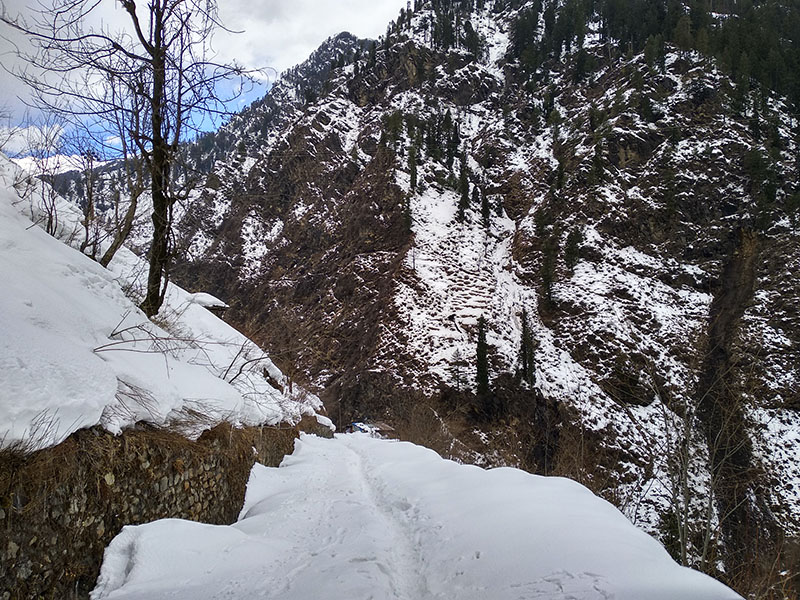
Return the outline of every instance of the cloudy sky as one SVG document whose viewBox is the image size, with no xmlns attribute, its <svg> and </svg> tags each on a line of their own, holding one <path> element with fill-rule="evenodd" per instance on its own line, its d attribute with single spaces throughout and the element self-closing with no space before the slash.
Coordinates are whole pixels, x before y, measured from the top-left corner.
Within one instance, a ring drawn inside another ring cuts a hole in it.
<svg viewBox="0 0 800 600">
<path fill-rule="evenodd" d="M 214 46 L 223 61 L 235 60 L 249 68 L 265 69 L 266 74 L 272 80 L 277 73 L 302 61 L 325 39 L 342 31 L 348 31 L 360 37 L 376 37 L 384 32 L 389 22 L 397 17 L 401 8 L 406 6 L 406 0 L 217 0 L 221 19 L 228 29 L 242 32 L 237 34 L 219 33 L 215 36 Z M 0 34 L 7 39 L 0 39 L 0 62 L 4 68 L 0 73 L 0 111 L 11 112 L 10 121 L 19 123 L 23 116 L 26 106 L 16 98 L 25 95 L 25 88 L 4 70 L 16 65 L 12 43 L 25 43 L 4 25 L 0 23 Z M 102 0 L 97 17 L 113 27 L 115 23 L 127 24 L 127 16 L 115 0 Z M 0 0 L 0 9 L 11 15 L 29 12 L 29 6 L 36 6 L 40 0 Z"/>
<path fill-rule="evenodd" d="M 385 32 L 389 22 L 397 17 L 401 8 L 406 6 L 406 0 L 223 0 L 219 5 L 222 20 L 230 29 L 243 30 L 243 34 L 225 36 L 224 41 L 227 46 L 217 48 L 252 67 L 272 67 L 279 72 L 302 61 L 327 37 L 345 31 L 361 37 L 376 37 Z"/>
</svg>

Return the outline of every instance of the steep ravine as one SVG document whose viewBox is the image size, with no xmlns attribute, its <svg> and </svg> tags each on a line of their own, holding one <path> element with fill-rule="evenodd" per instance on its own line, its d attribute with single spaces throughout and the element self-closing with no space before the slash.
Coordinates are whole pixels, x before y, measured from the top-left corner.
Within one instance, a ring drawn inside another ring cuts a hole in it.
<svg viewBox="0 0 800 600">
<path fill-rule="evenodd" d="M 744 576 L 748 565 L 758 553 L 765 532 L 774 533 L 777 529 L 774 519 L 768 511 L 758 479 L 760 471 L 753 455 L 753 446 L 748 431 L 743 398 L 737 377 L 737 359 L 732 348 L 739 333 L 742 316 L 754 296 L 761 241 L 758 233 L 748 229 L 740 229 L 733 234 L 732 250 L 727 258 L 710 310 L 706 353 L 702 364 L 697 391 L 697 413 L 708 445 L 713 486 L 722 532 L 726 542 L 725 567 L 733 577 Z"/>
</svg>

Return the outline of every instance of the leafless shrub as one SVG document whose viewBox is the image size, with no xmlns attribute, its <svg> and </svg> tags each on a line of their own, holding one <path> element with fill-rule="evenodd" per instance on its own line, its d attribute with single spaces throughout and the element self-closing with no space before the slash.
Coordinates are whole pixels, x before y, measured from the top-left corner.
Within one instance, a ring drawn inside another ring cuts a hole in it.
<svg viewBox="0 0 800 600">
<path fill-rule="evenodd" d="M 8 147 L 10 143 L 19 133 L 19 127 L 11 125 L 11 110 L 6 106 L 0 106 L 0 152 L 6 153 L 10 150 Z"/>
<path fill-rule="evenodd" d="M 171 431 L 177 432 L 189 439 L 197 439 L 205 432 L 215 427 L 221 423 L 235 423 L 234 415 L 221 413 L 212 403 L 200 400 L 185 401 L 181 409 L 171 414 L 170 419 L 166 427 Z"/>
<path fill-rule="evenodd" d="M 196 348 L 199 342 L 191 336 L 183 337 L 163 336 L 152 330 L 152 323 L 148 321 L 125 327 L 121 327 L 129 313 L 126 313 L 122 320 L 109 335 L 111 341 L 94 348 L 92 352 L 99 353 L 113 351 L 118 351 L 149 354 L 162 354 L 166 357 L 171 356 L 176 356 L 179 351 L 189 348 Z"/>
<path fill-rule="evenodd" d="M 104 418 L 113 416 L 120 417 L 124 420 L 131 420 L 133 417 L 140 416 L 143 410 L 154 422 L 158 419 L 158 401 L 148 390 L 136 385 L 122 380 L 118 380 L 118 387 L 115 397 L 117 404 L 107 407 L 107 412 L 104 411 Z"/>
</svg>

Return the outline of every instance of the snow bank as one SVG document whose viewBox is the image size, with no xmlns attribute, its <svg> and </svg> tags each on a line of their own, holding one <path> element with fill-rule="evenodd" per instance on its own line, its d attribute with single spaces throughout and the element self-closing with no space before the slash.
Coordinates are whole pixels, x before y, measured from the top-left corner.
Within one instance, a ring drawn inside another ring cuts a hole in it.
<svg viewBox="0 0 800 600">
<path fill-rule="evenodd" d="M 221 308 L 226 309 L 230 307 L 227 304 L 210 294 L 203 292 L 197 292 L 199 293 L 189 294 L 187 301 L 194 304 L 207 308 Z"/>
<path fill-rule="evenodd" d="M 322 405 L 314 396 L 293 397 L 284 392 L 285 377 L 257 346 L 203 307 L 222 303 L 205 294 L 191 294 L 171 284 L 156 327 L 123 292 L 122 285 L 135 294 L 146 274 L 142 261 L 130 251 L 121 249 L 110 271 L 32 224 L 41 218 L 37 203 L 43 184 L 26 180 L 14 164 L 0 155 L 0 281 L 4 282 L 0 299 L 0 445 L 23 441 L 37 448 L 55 444 L 79 428 L 101 424 L 114 433 L 142 419 L 159 424 L 183 424 L 186 435 L 198 435 L 202 429 L 222 421 L 243 424 L 294 422 Z M 58 198 L 59 236 L 72 241 L 82 218 L 76 207 Z M 24 181 L 27 194 L 21 199 L 12 185 Z"/>
<path fill-rule="evenodd" d="M 492 600 L 545 598 L 551 600 L 676 600 L 733 600 L 741 597 L 714 579 L 677 565 L 657 542 L 633 526 L 619 511 L 572 480 L 534 476 L 515 469 L 485 470 L 448 461 L 421 447 L 352 434 L 330 441 L 304 435 L 278 470 L 255 466 L 239 522 L 229 528 L 172 520 L 125 528 L 107 549 L 93 600 L 129 600 L 162 597 L 177 599 L 256 598 L 349 600 L 356 598 L 423 600 L 427 599 Z"/>
</svg>

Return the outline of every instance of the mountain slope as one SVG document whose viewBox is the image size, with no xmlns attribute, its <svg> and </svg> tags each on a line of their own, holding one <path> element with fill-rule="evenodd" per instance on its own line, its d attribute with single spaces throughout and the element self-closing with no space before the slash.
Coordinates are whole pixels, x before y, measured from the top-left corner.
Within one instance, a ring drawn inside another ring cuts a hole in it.
<svg viewBox="0 0 800 600">
<path fill-rule="evenodd" d="M 179 230 L 189 254 L 178 275 L 188 285 L 200 285 L 231 301 L 235 320 L 272 349 L 276 360 L 322 392 L 330 414 L 341 422 L 369 416 L 391 418 L 403 435 L 429 444 L 449 456 L 483 464 L 514 464 L 538 472 L 570 475 L 617 503 L 634 522 L 659 535 L 676 555 L 712 571 L 722 557 L 730 580 L 752 581 L 753 561 L 798 534 L 800 470 L 793 456 L 798 428 L 797 280 L 789 275 L 797 261 L 795 120 L 786 101 L 758 86 L 733 82 L 719 63 L 696 51 L 665 43 L 630 23 L 615 31 L 605 3 L 583 13 L 583 28 L 569 30 L 569 10 L 578 3 L 426 2 L 402 16 L 376 49 L 333 71 L 318 101 L 289 107 L 281 126 L 269 130 L 255 159 L 218 164 L 219 179 L 197 198 Z M 481 316 L 487 320 L 491 395 L 475 394 L 475 355 Z M 735 17 L 717 14 L 721 29 Z"/>
</svg>

